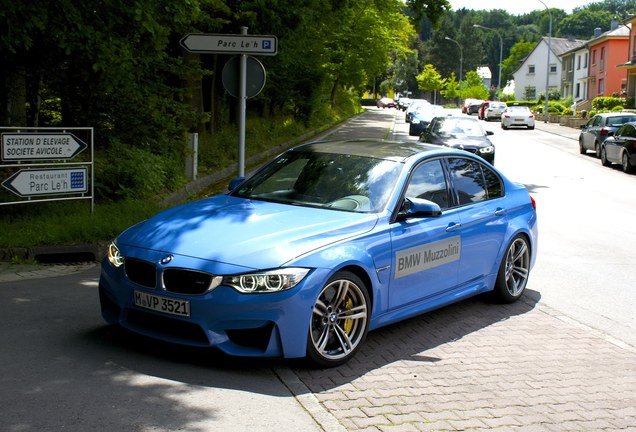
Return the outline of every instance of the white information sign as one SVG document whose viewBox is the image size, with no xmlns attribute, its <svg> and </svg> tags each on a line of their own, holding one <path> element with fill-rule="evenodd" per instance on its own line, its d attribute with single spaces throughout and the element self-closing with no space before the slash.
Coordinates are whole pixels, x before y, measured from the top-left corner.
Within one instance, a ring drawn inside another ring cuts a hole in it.
<svg viewBox="0 0 636 432">
<path fill-rule="evenodd" d="M 68 160 L 73 158 L 89 146 L 70 133 L 52 133 L 2 133 L 2 161 L 9 161 L 52 160 Z"/>
<path fill-rule="evenodd" d="M 183 47 L 190 52 L 195 53 L 239 54 L 262 55 L 277 55 L 277 36 L 222 34 L 187 34 L 180 42 Z"/>
<path fill-rule="evenodd" d="M 88 188 L 87 170 L 85 166 L 76 168 L 34 169 L 19 170 L 14 174 L 2 183 L 5 188 L 17 195 L 24 197 L 44 195 L 73 194 L 87 192 Z"/>
</svg>

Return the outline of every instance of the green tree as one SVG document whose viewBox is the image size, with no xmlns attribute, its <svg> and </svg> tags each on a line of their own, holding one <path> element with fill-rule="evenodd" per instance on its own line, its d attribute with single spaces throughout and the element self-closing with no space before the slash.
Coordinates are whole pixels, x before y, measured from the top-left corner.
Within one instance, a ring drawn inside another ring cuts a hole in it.
<svg viewBox="0 0 636 432">
<path fill-rule="evenodd" d="M 489 95 L 489 92 L 487 88 L 482 79 L 476 71 L 472 70 L 467 72 L 466 78 L 462 83 L 462 98 L 464 99 L 468 98 L 481 99 L 488 99 Z"/>
<path fill-rule="evenodd" d="M 435 102 L 437 89 L 438 90 L 442 89 L 444 85 L 444 81 L 439 73 L 432 64 L 427 64 L 421 73 L 417 75 L 416 79 L 418 83 L 418 89 L 425 91 L 429 91 L 433 93 L 433 99 Z"/>
<path fill-rule="evenodd" d="M 460 96 L 460 89 L 458 81 L 456 79 L 454 72 L 447 78 L 443 79 L 443 88 L 440 92 L 441 95 L 448 100 L 452 100 Z"/>
<path fill-rule="evenodd" d="M 532 51 L 537 44 L 533 42 L 521 41 L 515 44 L 510 50 L 510 55 L 502 61 L 502 83 L 513 78 L 513 74 L 520 66 L 523 61 Z"/>
<path fill-rule="evenodd" d="M 580 39 L 588 39 L 593 36 L 595 28 L 600 28 L 604 31 L 609 30 L 611 22 L 614 17 L 612 13 L 606 10 L 593 11 L 593 10 L 586 9 L 574 13 L 562 20 L 556 32 L 557 37 L 566 37 L 571 36 Z"/>
</svg>

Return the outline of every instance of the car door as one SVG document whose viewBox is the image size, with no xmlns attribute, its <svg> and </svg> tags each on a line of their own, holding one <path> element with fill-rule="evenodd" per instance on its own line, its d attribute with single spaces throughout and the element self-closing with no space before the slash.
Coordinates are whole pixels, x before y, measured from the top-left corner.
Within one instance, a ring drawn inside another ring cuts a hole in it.
<svg viewBox="0 0 636 432">
<path fill-rule="evenodd" d="M 502 181 L 496 172 L 485 164 L 468 158 L 454 157 L 448 159 L 449 172 L 456 200 L 459 205 L 457 213 L 460 219 L 461 227 L 461 257 L 458 276 L 458 284 L 464 287 L 473 283 L 476 289 L 480 288 L 486 277 L 498 268 L 497 258 L 501 249 L 507 227 L 507 209 L 502 198 L 504 193 Z"/>
<path fill-rule="evenodd" d="M 598 134 L 598 130 L 601 124 L 601 120 L 602 120 L 600 115 L 596 115 L 590 119 L 583 130 L 582 137 L 583 144 L 584 148 L 590 150 L 594 150 L 594 143 L 596 138 L 596 134 Z"/>
<path fill-rule="evenodd" d="M 635 142 L 636 138 L 636 128 L 631 124 L 625 124 L 619 128 L 614 136 L 614 139 L 607 139 L 604 144 L 607 158 L 610 162 L 617 163 L 621 163 L 623 150 L 628 146 Z"/>
<path fill-rule="evenodd" d="M 460 226 L 457 210 L 450 207 L 452 202 L 442 159 L 434 159 L 422 163 L 414 169 L 405 192 L 405 198 L 427 199 L 438 204 L 443 211 L 440 217 L 415 218 L 394 222 L 390 228 L 392 247 L 392 277 L 389 296 L 389 307 L 393 309 L 435 296 L 453 289 L 457 284 L 457 277 L 461 244 L 459 230 Z"/>
</svg>

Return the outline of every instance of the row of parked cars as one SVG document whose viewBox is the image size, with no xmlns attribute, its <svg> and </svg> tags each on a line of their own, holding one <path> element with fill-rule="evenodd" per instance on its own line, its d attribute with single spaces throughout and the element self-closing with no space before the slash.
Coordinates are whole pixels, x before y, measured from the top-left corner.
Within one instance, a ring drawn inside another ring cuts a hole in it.
<svg viewBox="0 0 636 432">
<path fill-rule="evenodd" d="M 474 99 L 467 98 L 462 105 L 462 112 L 469 115 L 476 114 L 479 119 L 487 121 L 496 120 L 501 121 L 501 127 L 505 130 L 512 127 L 520 126 L 532 130 L 535 126 L 535 117 L 529 108 L 525 106 L 513 105 L 509 106 L 504 102 Z"/>
<path fill-rule="evenodd" d="M 628 173 L 633 172 L 636 165 L 636 113 L 628 112 L 619 112 L 617 113 L 601 113 L 593 116 L 586 124 L 582 126 L 579 138 L 579 149 L 581 154 L 585 154 L 589 151 L 593 151 L 596 157 L 600 159 L 604 166 L 610 166 L 614 164 L 620 164 L 624 172 Z"/>
</svg>

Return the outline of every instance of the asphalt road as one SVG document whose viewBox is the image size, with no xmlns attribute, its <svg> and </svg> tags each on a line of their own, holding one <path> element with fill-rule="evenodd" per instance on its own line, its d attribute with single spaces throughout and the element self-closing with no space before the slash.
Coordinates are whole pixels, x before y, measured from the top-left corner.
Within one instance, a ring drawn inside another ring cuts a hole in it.
<svg viewBox="0 0 636 432">
<path fill-rule="evenodd" d="M 100 316 L 97 294 L 98 265 L 65 276 L 0 281 L 0 431 L 221 431 L 468 430 L 636 430 L 633 324 L 634 295 L 629 283 L 629 252 L 635 230 L 627 225 L 636 208 L 629 192 L 636 178 L 604 167 L 590 156 L 578 155 L 575 141 L 542 131 L 502 131 L 492 122 L 498 167 L 506 174 L 528 186 L 538 202 L 540 238 L 539 260 L 531 275 L 526 299 L 509 306 L 492 305 L 475 298 L 371 333 L 359 355 L 345 366 L 325 371 L 308 369 L 294 362 L 228 358 L 215 351 L 179 348 L 138 337 L 105 326 Z M 405 135 L 405 125 L 396 110 L 386 110 L 377 115 L 360 117 L 336 130 L 332 138 L 359 136 L 414 139 Z"/>
</svg>

